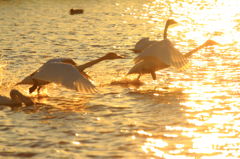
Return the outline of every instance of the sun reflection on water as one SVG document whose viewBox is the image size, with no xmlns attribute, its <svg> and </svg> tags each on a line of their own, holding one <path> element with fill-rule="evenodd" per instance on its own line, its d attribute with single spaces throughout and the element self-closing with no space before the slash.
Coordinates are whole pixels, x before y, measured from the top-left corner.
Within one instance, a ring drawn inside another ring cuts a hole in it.
<svg viewBox="0 0 240 159">
<path fill-rule="evenodd" d="M 202 43 L 208 39 L 213 39 L 222 45 L 205 49 L 199 54 L 194 55 L 191 66 L 193 71 L 187 72 L 183 74 L 170 73 L 168 88 L 184 88 L 183 91 L 187 98 L 180 103 L 183 112 L 186 118 L 186 123 L 174 126 L 170 125 L 165 127 L 166 131 L 161 139 L 155 137 L 148 132 L 142 130 L 138 133 L 147 135 L 145 143 L 141 147 L 144 152 L 150 156 L 154 156 L 167 159 L 172 158 L 199 158 L 204 159 L 227 158 L 235 159 L 240 158 L 240 140 L 238 139 L 240 127 L 239 105 L 240 101 L 240 90 L 239 79 L 240 75 L 239 64 L 239 38 L 240 36 L 239 25 L 240 14 L 239 9 L 240 1 L 236 0 L 225 1 L 223 0 L 198 1 L 190 2 L 186 0 L 178 1 L 175 0 L 163 1 L 156 0 L 144 5 L 141 18 L 146 20 L 153 25 L 151 35 L 154 36 L 159 36 L 159 30 L 163 30 L 164 21 L 169 18 L 173 18 L 179 22 L 178 26 L 173 28 L 169 29 L 169 39 L 176 41 L 176 46 L 181 50 L 188 48 L 187 50 Z M 171 140 L 178 137 L 175 147 Z M 159 96 L 159 93 L 155 93 L 154 96 Z M 162 13 L 163 6 L 165 12 Z M 163 73 L 159 70 L 159 74 Z M 180 52 L 186 52 L 185 50 Z"/>
</svg>

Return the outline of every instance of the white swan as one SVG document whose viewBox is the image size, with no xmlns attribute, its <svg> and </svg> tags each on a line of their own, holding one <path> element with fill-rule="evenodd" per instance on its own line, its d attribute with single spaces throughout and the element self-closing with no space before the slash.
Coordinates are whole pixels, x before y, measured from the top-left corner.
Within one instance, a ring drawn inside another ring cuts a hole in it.
<svg viewBox="0 0 240 159">
<path fill-rule="evenodd" d="M 160 41 L 154 41 L 156 40 L 150 41 L 149 38 L 143 38 L 139 40 L 135 45 L 134 49 L 129 49 L 135 53 L 140 53 L 145 49 L 150 46 Z M 167 31 L 169 26 L 174 24 L 178 24 L 177 23 L 175 20 L 171 19 L 167 20 L 167 21 L 165 25 L 164 34 L 164 40 L 167 36 Z"/>
<path fill-rule="evenodd" d="M 95 86 L 88 80 L 89 76 L 84 72 L 84 68 L 85 69 L 104 60 L 112 59 L 116 59 L 123 58 L 123 57 L 118 55 L 115 53 L 109 53 L 105 55 L 104 56 L 97 59 L 78 66 L 77 65 L 72 59 L 68 58 L 59 58 L 51 59 L 48 61 L 41 67 L 36 71 L 22 80 L 21 82 L 17 83 L 18 84 L 29 84 L 33 85 L 33 86 L 29 88 L 29 92 L 31 93 L 37 89 L 38 89 L 38 93 L 39 92 L 42 86 L 51 83 L 51 82 L 60 84 L 66 87 L 66 88 L 73 89 L 77 91 L 88 93 L 93 93 L 97 90 L 95 90 Z"/>
<path fill-rule="evenodd" d="M 167 38 L 167 34 L 168 24 L 166 24 L 164 32 L 164 40 L 157 42 L 156 42 L 145 49 L 134 59 L 135 63 L 135 65 L 129 70 L 128 74 L 138 74 L 140 75 L 136 78 L 139 80 L 142 74 L 145 74 L 150 73 L 152 76 L 153 80 L 156 80 L 156 76 L 155 71 L 166 68 L 172 66 L 178 69 L 184 69 L 189 60 L 189 58 L 193 53 L 206 46 L 214 45 L 218 44 L 214 41 L 210 40 L 208 40 L 203 44 L 189 52 L 184 55 L 179 52 L 174 46 Z"/>
<path fill-rule="evenodd" d="M 22 106 L 22 102 L 23 103 L 27 106 L 34 105 L 34 103 L 29 97 L 25 96 L 17 90 L 14 89 L 10 91 L 10 98 L 5 96 L 1 96 L 0 94 L 0 105 L 9 106 L 13 107 L 16 106 Z"/>
</svg>

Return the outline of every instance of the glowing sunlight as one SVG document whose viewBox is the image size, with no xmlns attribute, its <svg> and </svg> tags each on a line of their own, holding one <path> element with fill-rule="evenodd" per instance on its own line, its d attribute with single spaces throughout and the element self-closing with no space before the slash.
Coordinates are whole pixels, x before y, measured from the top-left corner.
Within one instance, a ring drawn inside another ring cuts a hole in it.
<svg viewBox="0 0 240 159">
<path fill-rule="evenodd" d="M 202 158 L 206 159 L 225 158 L 236 159 L 240 157 L 239 150 L 240 141 L 234 138 L 239 135 L 239 129 L 240 125 L 238 112 L 240 111 L 239 104 L 240 100 L 239 93 L 239 76 L 240 72 L 238 68 L 239 58 L 239 46 L 240 40 L 239 22 L 240 14 L 239 9 L 240 1 L 236 0 L 225 1 L 225 0 L 196 1 L 192 4 L 187 1 L 180 1 L 172 0 L 168 3 L 156 0 L 155 1 L 144 5 L 145 13 L 143 18 L 156 23 L 163 23 L 161 15 L 158 11 L 164 6 L 169 18 L 177 20 L 179 24 L 170 30 L 169 37 L 175 41 L 180 50 L 185 47 L 193 47 L 202 43 L 208 39 L 216 40 L 220 45 L 215 47 L 214 51 L 210 49 L 203 51 L 192 60 L 192 67 L 194 72 L 179 74 L 176 78 L 176 73 L 170 73 L 169 78 L 173 80 L 167 84 L 169 88 L 184 88 L 183 93 L 187 95 L 186 99 L 180 103 L 184 114 L 186 118 L 186 125 L 180 126 L 166 126 L 167 133 L 164 135 L 167 139 L 154 139 L 151 135 L 142 146 L 143 151 L 148 154 L 152 153 L 156 156 L 168 159 L 173 158 Z M 183 143 L 180 142 L 176 143 L 176 149 L 167 152 L 165 148 L 172 145 L 167 138 L 183 138 Z M 160 26 L 156 25 L 153 32 L 154 36 L 158 36 Z M 157 98 L 160 94 L 154 94 Z M 158 74 L 162 74 L 161 70 Z M 186 137 L 189 141 L 186 142 Z"/>
</svg>

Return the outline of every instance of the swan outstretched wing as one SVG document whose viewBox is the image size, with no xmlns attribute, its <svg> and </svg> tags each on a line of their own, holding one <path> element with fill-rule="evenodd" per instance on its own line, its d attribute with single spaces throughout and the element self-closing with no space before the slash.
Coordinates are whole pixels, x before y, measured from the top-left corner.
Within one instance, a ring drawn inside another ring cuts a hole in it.
<svg viewBox="0 0 240 159">
<path fill-rule="evenodd" d="M 67 64 L 54 62 L 52 63 L 46 63 L 32 76 L 35 80 L 36 79 L 48 82 L 52 82 L 63 85 L 64 86 L 67 88 L 76 90 L 77 91 L 89 93 L 93 93 L 96 92 L 95 86 L 86 78 L 80 74 L 80 73 L 73 65 L 69 64 Z"/>
<path fill-rule="evenodd" d="M 187 68 L 189 63 L 189 59 L 180 53 L 176 48 L 172 47 L 170 53 L 171 58 L 170 63 L 170 65 L 180 70 L 183 70 Z"/>
</svg>

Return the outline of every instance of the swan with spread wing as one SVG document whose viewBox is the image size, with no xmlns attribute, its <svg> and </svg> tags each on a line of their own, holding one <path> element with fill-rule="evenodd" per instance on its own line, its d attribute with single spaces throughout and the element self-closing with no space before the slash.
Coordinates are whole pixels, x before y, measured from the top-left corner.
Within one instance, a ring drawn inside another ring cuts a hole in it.
<svg viewBox="0 0 240 159">
<path fill-rule="evenodd" d="M 177 50 L 169 39 L 167 39 L 167 34 L 168 26 L 172 24 L 174 24 L 175 20 L 168 20 L 165 26 L 163 37 L 165 38 L 161 41 L 157 41 L 153 44 L 147 47 L 134 59 L 135 65 L 129 70 L 128 74 L 138 74 L 140 75 L 136 78 L 139 80 L 142 74 L 151 74 L 153 80 L 156 80 L 156 74 L 155 72 L 162 69 L 170 67 L 174 67 L 178 69 L 184 69 L 187 65 L 189 61 L 189 58 L 191 55 L 204 47 L 217 44 L 216 42 L 212 40 L 208 40 L 203 44 L 189 52 L 185 54 L 181 54 L 180 51 Z"/>
<path fill-rule="evenodd" d="M 89 77 L 84 71 L 85 69 L 105 60 L 110 60 L 123 58 L 124 57 L 118 55 L 115 53 L 107 53 L 107 54 L 95 60 L 86 63 L 82 65 L 77 65 L 75 61 L 70 58 L 59 58 L 51 59 L 44 64 L 36 71 L 22 80 L 22 81 L 16 84 L 28 84 L 33 85 L 33 86 L 29 88 L 29 93 L 30 93 L 34 92 L 37 88 L 38 92 L 39 92 L 42 86 L 54 82 L 52 83 L 60 84 L 66 87 L 67 88 L 75 90 L 81 92 L 89 93 L 93 93 L 96 92 L 95 86 L 92 83 L 89 79 Z"/>
</svg>

